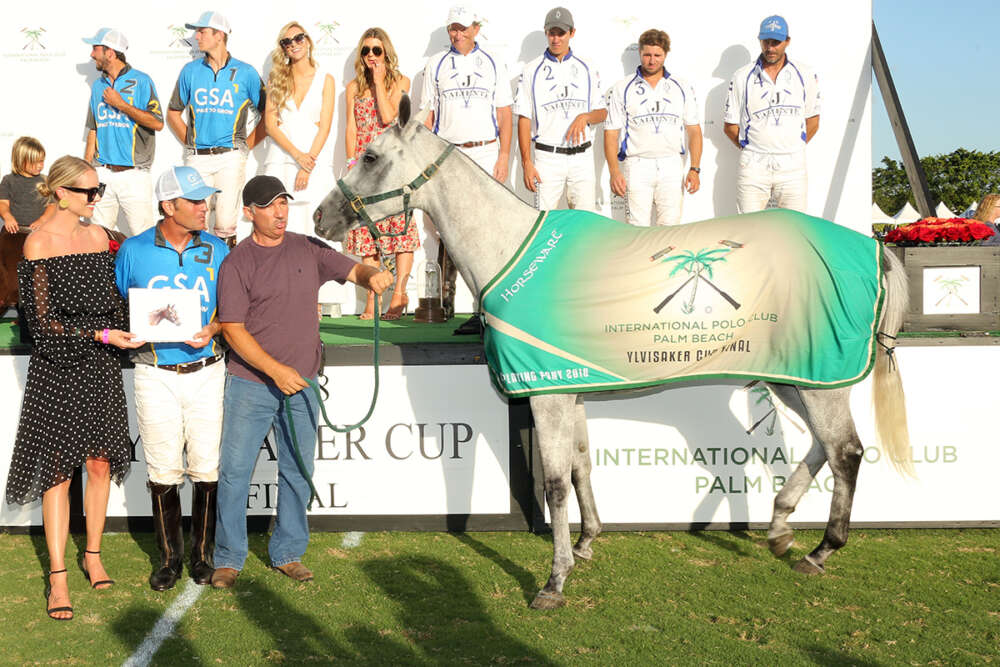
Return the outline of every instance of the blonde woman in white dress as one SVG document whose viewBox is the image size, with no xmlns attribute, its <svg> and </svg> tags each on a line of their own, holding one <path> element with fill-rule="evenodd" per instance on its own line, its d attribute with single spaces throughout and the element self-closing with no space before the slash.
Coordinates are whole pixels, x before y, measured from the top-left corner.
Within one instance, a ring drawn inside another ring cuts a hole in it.
<svg viewBox="0 0 1000 667">
<path fill-rule="evenodd" d="M 313 41 L 301 24 L 293 21 L 284 26 L 279 33 L 267 85 L 267 98 L 264 121 L 269 138 L 263 172 L 276 177 L 293 192 L 294 200 L 289 201 L 288 230 L 304 234 L 313 234 L 312 212 L 333 185 L 332 142 L 328 142 L 334 112 L 335 96 L 335 78 L 313 58 Z"/>
</svg>

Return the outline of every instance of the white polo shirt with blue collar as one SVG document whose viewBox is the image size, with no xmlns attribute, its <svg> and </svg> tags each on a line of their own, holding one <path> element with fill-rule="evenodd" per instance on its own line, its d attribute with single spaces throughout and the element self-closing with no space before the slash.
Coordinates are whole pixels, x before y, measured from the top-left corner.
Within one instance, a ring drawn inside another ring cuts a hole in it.
<svg viewBox="0 0 1000 667">
<path fill-rule="evenodd" d="M 425 65 L 421 107 L 434 111 L 434 132 L 447 141 L 457 144 L 495 140 L 500 135 L 496 119 L 496 109 L 512 105 L 512 95 L 506 66 L 493 55 L 484 50 L 477 42 L 469 54 L 463 55 L 452 47 L 431 57 Z"/>
<path fill-rule="evenodd" d="M 564 147 L 569 145 L 565 136 L 572 122 L 578 115 L 606 107 L 598 70 L 593 63 L 582 59 L 570 49 L 560 62 L 546 49 L 543 54 L 526 64 L 523 69 L 514 99 L 514 114 L 532 119 L 532 140 L 549 146 Z M 593 128 L 587 125 L 584 142 L 593 141 L 594 133 Z"/>
<path fill-rule="evenodd" d="M 701 119 L 696 97 L 692 87 L 664 69 L 661 78 L 653 88 L 643 77 L 641 66 L 635 74 L 616 83 L 607 94 L 607 106 L 608 114 L 605 124 L 605 130 L 619 130 L 619 147 L 618 158 L 621 162 L 627 157 L 659 158 L 671 155 L 685 155 L 687 150 L 686 125 L 700 125 Z"/>
<path fill-rule="evenodd" d="M 773 154 L 797 153 L 806 146 L 806 119 L 820 114 L 820 93 L 817 75 L 806 65 L 786 59 L 784 66 L 773 81 L 763 69 L 764 64 L 759 56 L 756 61 L 736 71 L 731 81 L 724 109 L 724 122 L 740 126 L 738 140 L 741 147 L 757 152 Z"/>
</svg>

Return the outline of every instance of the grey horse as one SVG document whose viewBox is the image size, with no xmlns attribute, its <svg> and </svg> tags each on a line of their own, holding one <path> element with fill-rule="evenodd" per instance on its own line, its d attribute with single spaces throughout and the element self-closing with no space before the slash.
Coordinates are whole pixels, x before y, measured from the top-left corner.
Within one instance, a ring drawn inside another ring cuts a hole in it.
<svg viewBox="0 0 1000 667">
<path fill-rule="evenodd" d="M 408 100 L 401 107 L 399 122 L 370 144 L 357 165 L 322 202 L 314 214 L 316 234 L 331 240 L 343 240 L 360 219 L 379 220 L 409 207 L 429 213 L 468 287 L 476 294 L 505 266 L 535 222 L 539 214 L 465 156 L 426 129 L 419 118 L 410 119 Z M 602 530 L 590 481 L 591 465 L 583 394 L 532 395 L 531 401 L 555 546 L 550 578 L 530 605 L 537 609 L 550 609 L 564 605 L 563 586 L 577 558 L 591 559 L 593 542 Z M 823 573 L 826 559 L 846 543 L 854 492 L 863 449 L 849 410 L 849 388 L 815 389 L 768 383 L 774 393 L 808 425 L 814 438 L 811 448 L 776 497 L 767 540 L 773 555 L 784 556 L 794 540 L 788 518 L 824 463 L 829 463 L 835 481 L 827 527 L 821 543 L 793 567 L 801 573 Z M 903 471 L 912 471 L 902 385 L 892 357 L 894 337 L 900 328 L 907 297 L 907 283 L 900 261 L 884 249 L 882 282 L 887 294 L 878 331 L 885 334 L 875 362 L 873 391 L 878 439 L 891 460 Z M 567 496 L 574 489 L 581 513 L 581 533 L 575 545 L 571 544 Z"/>
</svg>

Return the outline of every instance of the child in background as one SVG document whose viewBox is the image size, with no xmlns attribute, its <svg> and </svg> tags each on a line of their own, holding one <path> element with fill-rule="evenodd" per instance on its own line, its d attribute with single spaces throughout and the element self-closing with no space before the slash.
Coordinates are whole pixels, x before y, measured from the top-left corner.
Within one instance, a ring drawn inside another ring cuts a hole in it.
<svg viewBox="0 0 1000 667">
<path fill-rule="evenodd" d="M 44 168 L 45 150 L 37 139 L 30 137 L 20 137 L 13 143 L 11 167 L 12 173 L 5 175 L 0 183 L 0 214 L 7 232 L 13 234 L 25 227 L 36 228 L 47 211 L 46 203 L 36 190 L 36 186 L 45 180 L 41 173 Z"/>
</svg>

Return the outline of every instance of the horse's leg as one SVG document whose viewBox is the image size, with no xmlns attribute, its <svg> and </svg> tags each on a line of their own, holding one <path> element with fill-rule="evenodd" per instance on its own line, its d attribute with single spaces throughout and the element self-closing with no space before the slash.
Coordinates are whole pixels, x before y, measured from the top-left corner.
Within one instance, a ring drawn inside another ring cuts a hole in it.
<svg viewBox="0 0 1000 667">
<path fill-rule="evenodd" d="M 551 574 L 546 584 L 531 603 L 533 609 L 550 609 L 562 606 L 565 602 L 562 592 L 564 583 L 575 562 L 571 547 L 568 514 L 568 496 L 571 484 L 572 454 L 571 450 L 574 432 L 575 396 L 571 394 L 533 396 L 530 400 L 541 459 L 545 496 L 550 512 L 554 551 Z"/>
<path fill-rule="evenodd" d="M 808 414 L 808 421 L 814 436 L 824 447 L 834 480 L 829 519 L 822 542 L 813 551 L 798 562 L 795 567 L 796 571 L 809 574 L 823 573 L 826 559 L 847 542 L 850 519 L 857 476 L 863 453 L 863 449 L 850 413 L 849 388 L 827 390 L 811 389 L 800 389 L 799 393 Z"/>
<path fill-rule="evenodd" d="M 787 552 L 794 540 L 794 531 L 788 524 L 787 520 L 808 488 L 811 482 L 826 461 L 826 453 L 821 443 L 814 437 L 810 450 L 785 482 L 780 492 L 775 496 L 772 518 L 768 532 L 768 546 L 773 555 L 780 558 Z M 770 384 L 768 386 L 784 405 L 798 414 L 811 429 L 808 419 L 808 413 L 799 395 L 797 386 Z"/>
<path fill-rule="evenodd" d="M 594 556 L 591 544 L 601 531 L 601 525 L 590 480 L 592 463 L 589 452 L 589 442 L 583 395 L 578 393 L 574 410 L 574 436 L 572 445 L 572 480 L 581 514 L 581 534 L 573 549 L 574 557 L 589 560 Z"/>
</svg>

